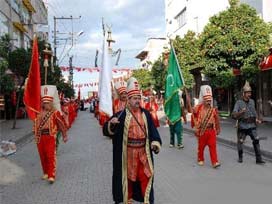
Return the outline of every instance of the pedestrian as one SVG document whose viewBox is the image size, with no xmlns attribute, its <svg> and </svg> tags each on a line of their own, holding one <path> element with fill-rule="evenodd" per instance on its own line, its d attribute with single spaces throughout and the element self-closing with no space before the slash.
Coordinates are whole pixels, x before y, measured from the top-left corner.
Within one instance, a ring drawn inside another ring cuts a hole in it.
<svg viewBox="0 0 272 204">
<path fill-rule="evenodd" d="M 64 118 L 58 110 L 54 106 L 54 97 L 58 97 L 56 86 L 49 85 L 45 85 L 41 87 L 41 93 L 42 107 L 41 111 L 37 116 L 34 122 L 34 127 L 33 127 L 38 150 L 41 162 L 43 173 L 42 179 L 48 179 L 49 183 L 52 184 L 54 183 L 56 175 L 56 140 L 57 132 L 62 131 L 63 141 L 66 142 L 68 138 L 66 132 L 67 130 Z"/>
<path fill-rule="evenodd" d="M 216 138 L 218 134 L 219 136 L 220 130 L 220 126 L 218 113 L 217 109 L 214 108 L 212 104 L 212 91 L 211 87 L 207 85 L 203 85 L 200 89 L 200 96 L 198 105 L 194 107 L 193 114 L 193 126 L 195 130 L 195 134 L 198 140 L 198 164 L 203 167 L 204 163 L 204 149 L 208 145 L 210 154 L 211 161 L 213 168 L 217 168 L 221 165 L 218 160 L 217 154 L 216 143 Z"/>
<path fill-rule="evenodd" d="M 185 109 L 183 100 L 181 96 L 182 96 L 182 91 L 180 91 L 179 94 L 180 97 L 179 98 L 180 102 L 181 116 L 178 120 L 173 123 L 170 122 L 170 120 L 167 120 L 169 126 L 170 134 L 170 143 L 169 147 L 171 148 L 175 147 L 175 135 L 177 139 L 177 147 L 178 149 L 182 149 L 184 148 L 183 141 L 183 130 L 182 117 L 184 121 L 184 123 L 187 123 L 184 107 Z"/>
<path fill-rule="evenodd" d="M 153 188 L 154 174 L 153 153 L 159 153 L 161 146 L 161 138 L 153 122 L 150 114 L 147 110 L 140 107 L 141 97 L 138 83 L 136 79 L 132 77 L 128 80 L 127 85 L 128 100 L 126 108 L 122 111 L 115 114 L 103 125 L 103 134 L 111 138 L 112 138 L 113 148 L 113 166 L 112 187 L 113 199 L 116 204 L 122 202 L 125 204 L 131 204 L 133 200 L 147 204 L 154 204 L 154 199 Z"/>
<path fill-rule="evenodd" d="M 253 99 L 251 99 L 252 90 L 247 80 L 242 90 L 243 94 L 241 99 L 236 101 L 233 111 L 232 115 L 234 119 L 238 120 L 237 131 L 237 142 L 238 158 L 238 162 L 241 163 L 243 162 L 243 144 L 247 136 L 248 135 L 249 135 L 252 141 L 255 153 L 256 159 L 256 163 L 259 164 L 263 164 L 265 163 L 262 159 L 259 141 L 256 128 L 257 128 L 257 123 L 261 123 L 261 121 L 257 119 L 257 116 L 255 107 L 255 103 Z"/>
<path fill-rule="evenodd" d="M 154 123 L 156 128 L 160 127 L 159 118 L 158 120 L 157 112 L 159 109 L 159 107 L 156 101 L 156 99 L 153 93 L 151 93 L 149 97 L 149 101 L 145 104 L 145 109 L 147 109 L 150 113 L 152 117 Z"/>
<path fill-rule="evenodd" d="M 116 82 L 115 84 L 115 88 L 117 92 L 118 98 L 115 99 L 113 105 L 113 113 L 116 113 L 125 109 L 127 101 L 127 95 L 126 86 L 126 82 L 122 81 L 124 82 Z"/>
</svg>

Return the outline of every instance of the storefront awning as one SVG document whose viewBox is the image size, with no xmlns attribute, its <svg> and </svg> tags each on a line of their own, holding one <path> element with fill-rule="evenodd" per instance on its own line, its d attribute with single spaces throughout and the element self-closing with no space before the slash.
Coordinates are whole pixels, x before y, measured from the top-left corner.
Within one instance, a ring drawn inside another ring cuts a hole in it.
<svg viewBox="0 0 272 204">
<path fill-rule="evenodd" d="M 26 7 L 28 11 L 33 13 L 36 12 L 36 11 L 32 5 L 30 0 L 23 0 L 23 3 L 25 7 Z"/>
<path fill-rule="evenodd" d="M 27 32 L 27 31 L 23 25 L 24 24 L 22 24 L 19 22 L 13 22 L 13 26 L 22 32 Z"/>
<path fill-rule="evenodd" d="M 260 63 L 260 67 L 261 71 L 264 71 L 272 69 L 272 52 L 269 56 L 265 57 L 263 61 Z"/>
</svg>

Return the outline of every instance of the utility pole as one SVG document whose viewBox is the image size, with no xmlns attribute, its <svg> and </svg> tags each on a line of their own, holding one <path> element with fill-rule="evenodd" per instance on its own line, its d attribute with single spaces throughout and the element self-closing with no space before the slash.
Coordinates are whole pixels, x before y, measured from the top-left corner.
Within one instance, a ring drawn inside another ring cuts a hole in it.
<svg viewBox="0 0 272 204">
<path fill-rule="evenodd" d="M 56 37 L 56 31 L 57 33 L 56 28 L 56 18 L 54 15 L 54 50 L 55 62 L 56 64 L 57 58 L 57 52 Z"/>
<path fill-rule="evenodd" d="M 69 81 L 72 86 L 73 86 L 73 66 L 72 62 L 73 56 L 70 56 L 69 59 Z"/>
<path fill-rule="evenodd" d="M 69 17 L 55 17 L 54 15 L 54 48 L 55 64 L 57 60 L 57 20 L 71 20 L 72 22 L 72 39 L 71 42 L 73 47 L 73 44 L 73 20 L 76 19 L 80 19 L 81 17 L 82 16 L 77 17 L 73 17 L 72 15 Z"/>
</svg>

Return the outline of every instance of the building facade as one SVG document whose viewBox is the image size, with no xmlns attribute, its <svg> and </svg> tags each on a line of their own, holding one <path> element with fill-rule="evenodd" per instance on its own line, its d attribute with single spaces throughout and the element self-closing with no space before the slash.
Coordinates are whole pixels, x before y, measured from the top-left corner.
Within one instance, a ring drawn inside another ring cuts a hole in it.
<svg viewBox="0 0 272 204">
<path fill-rule="evenodd" d="M 203 1 L 195 0 L 165 0 L 165 9 L 166 31 L 166 35 L 172 39 L 178 36 L 182 37 L 190 30 L 198 34 L 202 32 L 210 17 L 230 7 L 229 0 L 207 0 Z M 261 70 L 258 77 L 258 83 L 255 87 L 254 94 L 255 99 L 257 99 L 257 107 L 259 116 L 267 120 L 271 120 L 272 116 L 272 80 L 271 82 L 272 74 L 272 69 Z M 245 3 L 256 9 L 259 16 L 266 22 L 272 22 L 272 0 L 240 0 L 240 3 Z M 219 109 L 230 112 L 231 108 L 232 100 L 231 90 L 225 90 L 220 88 L 215 88 L 215 96 L 218 101 Z M 190 71 L 195 76 L 196 86 L 193 88 L 192 97 L 198 97 L 199 88 L 203 80 L 201 80 L 201 67 Z"/>
<path fill-rule="evenodd" d="M 0 35 L 9 34 L 13 48 L 26 48 L 30 47 L 30 42 L 34 34 L 38 32 L 37 26 L 42 23 L 48 26 L 47 13 L 47 9 L 44 4 L 42 0 L 0 0 Z M 47 33 L 48 36 L 48 30 Z"/>
<path fill-rule="evenodd" d="M 147 41 L 145 48 L 138 53 L 136 57 L 138 59 L 140 59 L 140 63 L 139 68 L 151 70 L 153 63 L 161 56 L 165 49 L 166 48 L 168 47 L 166 38 L 149 38 Z"/>
<path fill-rule="evenodd" d="M 166 29 L 166 33 L 167 37 L 174 38 L 178 35 L 182 37 L 190 30 L 196 33 L 200 33 L 208 22 L 210 17 L 229 7 L 228 0 L 207 0 L 203 1 L 195 0 L 165 0 L 165 13 Z M 212 6 L 206 6 L 210 4 Z"/>
</svg>

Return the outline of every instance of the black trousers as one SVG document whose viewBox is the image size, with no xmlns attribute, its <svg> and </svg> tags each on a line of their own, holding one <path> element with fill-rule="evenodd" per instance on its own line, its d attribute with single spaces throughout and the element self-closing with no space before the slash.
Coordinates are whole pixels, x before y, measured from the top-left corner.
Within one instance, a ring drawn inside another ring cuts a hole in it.
<svg viewBox="0 0 272 204">
<path fill-rule="evenodd" d="M 256 128 L 251 128 L 247 129 L 238 129 L 237 134 L 237 146 L 239 158 L 241 158 L 243 153 L 243 144 L 247 136 L 250 136 L 254 148 L 256 159 L 257 161 L 261 160 L 261 153 L 260 148 L 259 139 L 257 135 L 257 131 Z"/>
</svg>

